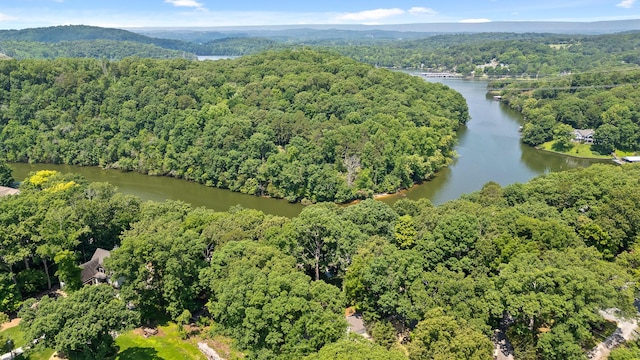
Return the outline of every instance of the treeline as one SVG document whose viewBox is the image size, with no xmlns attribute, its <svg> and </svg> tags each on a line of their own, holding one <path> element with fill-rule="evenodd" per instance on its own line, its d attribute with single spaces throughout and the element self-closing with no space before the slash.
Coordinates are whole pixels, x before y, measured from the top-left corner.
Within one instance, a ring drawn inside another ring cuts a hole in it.
<svg viewBox="0 0 640 360">
<path fill-rule="evenodd" d="M 527 118 L 522 131 L 522 141 L 534 146 L 553 140 L 568 143 L 573 137 L 572 129 L 595 129 L 593 149 L 602 154 L 609 154 L 616 149 L 633 152 L 640 150 L 640 71 L 635 69 L 607 70 L 600 68 L 592 72 L 573 74 L 556 78 L 533 81 L 501 81 L 490 83 L 490 87 L 498 89 L 509 106 L 521 112 Z"/>
<path fill-rule="evenodd" d="M 218 39 L 207 44 L 212 54 L 235 55 L 243 55 L 276 48 L 307 46 L 332 50 L 362 62 L 384 67 L 420 69 L 435 71 L 453 71 L 464 75 L 504 77 L 546 77 L 568 72 L 583 72 L 595 67 L 618 67 L 622 65 L 640 65 L 636 50 L 640 45 L 638 31 L 603 35 L 572 35 L 529 33 L 522 34 L 512 33 L 489 33 L 436 35 L 424 34 L 423 38 L 393 39 L 375 37 L 350 39 L 342 37 L 338 34 L 332 38 L 296 39 L 260 38 L 250 37 Z"/>
<path fill-rule="evenodd" d="M 454 158 L 455 130 L 469 119 L 466 103 L 461 95 L 442 85 L 428 83 L 416 77 L 375 68 L 334 54 L 307 50 L 290 50 L 245 57 L 232 61 L 200 62 L 181 60 L 161 61 L 131 58 L 117 62 L 84 59 L 0 61 L 0 144 L 8 161 L 60 163 L 132 170 L 155 175 L 169 175 L 246 193 L 294 200 L 345 202 L 383 192 L 393 192 L 429 178 Z"/>
<path fill-rule="evenodd" d="M 253 37 L 232 37 L 228 38 L 218 39 L 205 43 L 207 50 L 205 55 L 209 54 L 216 55 L 239 56 L 254 54 L 264 51 L 271 50 L 284 49 L 292 46 L 283 42 L 265 38 Z"/>
<path fill-rule="evenodd" d="M 0 42 L 0 52 L 14 59 L 46 59 L 69 58 L 86 58 L 116 60 L 134 56 L 144 58 L 165 59 L 176 58 L 195 59 L 196 55 L 183 51 L 166 49 L 159 46 L 129 41 L 107 40 L 77 40 L 75 41 L 63 41 L 55 43 L 18 41 L 4 41 Z"/>
<path fill-rule="evenodd" d="M 228 335 L 252 359 L 327 359 L 344 358 L 417 359 L 491 359 L 493 347 L 489 337 L 500 327 L 514 346 L 517 359 L 586 359 L 586 353 L 605 337 L 608 327 L 598 310 L 619 308 L 619 316 L 633 315 L 639 271 L 640 195 L 637 185 L 640 166 L 596 166 L 539 177 L 526 184 L 515 184 L 502 188 L 493 182 L 485 185 L 482 190 L 434 208 L 428 201 L 399 200 L 393 207 L 370 199 L 348 207 L 325 204 L 310 205 L 297 218 L 289 219 L 240 208 L 218 213 L 177 202 L 143 203 L 133 197 L 117 194 L 112 186 L 102 183 L 87 184 L 81 177 L 44 171 L 35 173 L 23 182 L 20 195 L 0 198 L 1 311 L 17 310 L 23 299 L 47 287 L 47 278 L 54 282 L 54 275 L 72 285 L 79 275 L 69 263 L 85 261 L 97 246 L 113 250 L 105 265 L 114 279 L 124 279 L 118 301 L 109 304 L 110 316 L 126 317 L 128 324 L 143 323 L 163 313 L 180 322 L 205 308 L 215 324 L 212 333 Z M 35 311 L 31 301 L 25 301 L 23 325 L 32 338 L 47 335 L 39 346 L 90 351 L 103 340 L 85 341 L 95 332 L 108 334 L 109 327 L 79 331 L 81 337 L 51 323 L 67 324 L 77 330 L 76 311 L 49 300 Z M 345 335 L 344 306 L 352 306 L 362 311 L 375 346 Z M 112 292 L 84 288 L 63 303 L 109 301 Z M 134 308 L 136 316 L 123 314 L 125 303 Z M 98 306 L 92 316 L 102 318 Z"/>
<path fill-rule="evenodd" d="M 618 67 L 622 65 L 640 65 L 637 53 L 640 42 L 637 31 L 600 35 L 575 35 L 540 33 L 498 33 L 442 34 L 384 31 L 363 31 L 292 29 L 288 30 L 239 33 L 201 32 L 147 32 L 154 36 L 166 36 L 172 39 L 152 37 L 123 30 L 85 26 L 59 26 L 44 28 L 0 31 L 0 47 L 10 55 L 22 58 L 48 58 L 76 56 L 119 59 L 135 49 L 134 43 L 140 44 L 140 52 L 134 54 L 143 57 L 172 57 L 177 54 L 168 50 L 178 50 L 178 54 L 219 55 L 242 55 L 253 54 L 263 51 L 308 46 L 337 52 L 362 62 L 384 67 L 421 69 L 435 71 L 454 71 L 464 75 L 510 77 L 540 77 L 570 72 L 583 72 L 595 67 Z M 82 51 L 73 51 L 71 44 L 81 46 Z M 167 53 L 160 53 L 156 47 L 167 49 Z M 104 44 L 109 44 L 109 49 L 103 49 Z"/>
<path fill-rule="evenodd" d="M 603 35 L 567 35 L 544 33 L 490 33 L 437 35 L 423 34 L 422 38 L 394 39 L 374 37 L 349 39 L 338 34 L 329 38 L 292 38 L 268 38 L 244 37 L 219 39 L 206 44 L 210 53 L 226 55 L 244 55 L 276 48 L 307 46 L 332 50 L 359 61 L 383 67 L 420 69 L 435 71 L 453 71 L 465 75 L 503 77 L 540 77 L 555 76 L 562 73 L 587 71 L 595 67 L 618 67 L 622 65 L 640 65 L 636 50 L 640 45 L 637 31 Z"/>
<path fill-rule="evenodd" d="M 195 43 L 171 39 L 165 39 L 150 37 L 125 30 L 112 28 L 107 28 L 83 25 L 64 25 L 39 28 L 30 28 L 18 30 L 0 30 L 0 43 L 8 41 L 34 43 L 44 43 L 55 44 L 63 42 L 74 42 L 78 41 L 86 43 L 91 43 L 97 40 L 109 40 L 117 42 L 131 42 L 149 45 L 153 45 L 167 49 L 199 53 L 199 45 Z M 99 43 L 95 42 L 97 48 Z"/>
<path fill-rule="evenodd" d="M 504 34 L 447 35 L 407 41 L 399 41 L 383 46 L 340 46 L 332 48 L 340 53 L 360 61 L 387 67 L 456 71 L 464 75 L 521 76 L 530 77 L 554 75 L 569 71 L 580 72 L 596 67 L 617 67 L 621 64 L 640 64 L 637 52 L 640 43 L 638 31 L 614 34 L 593 36 L 580 35 L 536 34 L 523 34 L 503 39 Z M 490 64 L 481 68 L 476 66 Z"/>
</svg>

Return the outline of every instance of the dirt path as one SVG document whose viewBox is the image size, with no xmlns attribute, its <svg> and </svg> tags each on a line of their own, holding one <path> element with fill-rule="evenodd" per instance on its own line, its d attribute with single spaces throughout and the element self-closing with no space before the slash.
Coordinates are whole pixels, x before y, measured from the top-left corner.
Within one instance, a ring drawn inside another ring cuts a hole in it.
<svg viewBox="0 0 640 360">
<path fill-rule="evenodd" d="M 4 323 L 0 325 L 0 331 L 1 331 L 18 326 L 21 320 L 20 318 L 16 318 L 8 322 Z"/>
</svg>

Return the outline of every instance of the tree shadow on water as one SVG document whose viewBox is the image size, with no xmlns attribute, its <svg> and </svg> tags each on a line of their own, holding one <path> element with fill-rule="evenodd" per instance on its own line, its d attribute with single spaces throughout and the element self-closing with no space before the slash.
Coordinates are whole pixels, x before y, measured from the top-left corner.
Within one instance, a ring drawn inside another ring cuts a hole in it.
<svg viewBox="0 0 640 360">
<path fill-rule="evenodd" d="M 162 358 L 157 355 L 157 351 L 155 349 L 151 348 L 136 347 L 132 347 L 127 349 L 117 355 L 116 360 L 162 360 Z"/>
</svg>

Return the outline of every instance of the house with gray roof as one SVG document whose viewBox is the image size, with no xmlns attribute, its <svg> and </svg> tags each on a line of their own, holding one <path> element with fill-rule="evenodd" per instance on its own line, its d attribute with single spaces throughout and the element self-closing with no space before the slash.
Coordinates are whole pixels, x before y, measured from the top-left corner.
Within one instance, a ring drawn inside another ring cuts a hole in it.
<svg viewBox="0 0 640 360">
<path fill-rule="evenodd" d="M 81 269 L 81 279 L 83 284 L 96 284 L 108 282 L 109 278 L 105 270 L 103 265 L 104 259 L 110 256 L 110 251 L 101 248 L 97 248 L 92 257 L 89 261 L 80 265 Z"/>
<path fill-rule="evenodd" d="M 592 129 L 574 129 L 574 141 L 581 143 L 588 143 L 590 144 L 594 142 L 594 137 L 595 131 Z"/>
</svg>

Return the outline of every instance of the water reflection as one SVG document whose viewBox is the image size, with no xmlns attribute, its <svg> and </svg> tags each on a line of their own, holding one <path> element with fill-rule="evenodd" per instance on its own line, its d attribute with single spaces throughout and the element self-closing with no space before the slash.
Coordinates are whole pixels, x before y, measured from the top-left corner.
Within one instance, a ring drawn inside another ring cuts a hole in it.
<svg viewBox="0 0 640 360">
<path fill-rule="evenodd" d="M 429 81 L 438 81 L 458 91 L 466 98 L 471 118 L 466 127 L 458 130 L 459 141 L 456 150 L 460 156 L 450 167 L 439 172 L 432 181 L 415 186 L 402 194 L 383 200 L 388 203 L 392 203 L 404 197 L 416 200 L 425 197 L 438 204 L 457 198 L 462 194 L 480 190 L 485 183 L 493 181 L 503 186 L 517 182 L 525 182 L 538 175 L 554 171 L 560 171 L 578 167 L 584 167 L 603 160 L 578 159 L 537 150 L 520 142 L 519 128 L 523 121 L 522 116 L 499 101 L 495 101 L 491 95 L 486 93 L 486 81 L 455 79 L 429 79 Z"/>
</svg>

